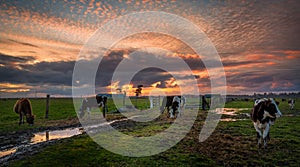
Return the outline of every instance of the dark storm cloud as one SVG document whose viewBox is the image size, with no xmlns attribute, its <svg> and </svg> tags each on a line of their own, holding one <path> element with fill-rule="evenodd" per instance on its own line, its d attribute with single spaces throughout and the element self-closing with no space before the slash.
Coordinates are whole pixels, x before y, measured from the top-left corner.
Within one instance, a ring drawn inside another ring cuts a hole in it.
<svg viewBox="0 0 300 167">
<path fill-rule="evenodd" d="M 19 57 L 11 56 L 0 53 L 0 64 L 7 65 L 9 65 L 15 63 L 27 63 L 27 62 L 35 60 L 35 58 L 30 56 Z"/>
<path fill-rule="evenodd" d="M 150 87 L 152 83 L 161 82 L 161 84 L 157 86 L 161 88 L 166 88 L 166 84 L 165 81 L 170 80 L 168 79 L 172 78 L 172 75 L 161 69 L 155 68 L 147 68 L 143 70 L 142 70 L 136 74 L 133 78 L 131 82 L 132 82 L 134 86 L 140 85 L 141 84 L 145 86 L 146 87 Z"/>
<path fill-rule="evenodd" d="M 62 61 L 58 62 L 42 62 L 34 64 L 28 64 L 29 60 L 30 61 L 36 60 L 34 58 L 29 56 L 25 57 L 17 57 L 1 54 L 0 55 L 0 61 L 1 59 L 0 73 L 1 75 L 0 82 L 21 83 L 33 84 L 44 83 L 58 84 L 62 84 L 71 85 L 72 73 L 74 66 L 75 61 L 65 62 Z"/>
<path fill-rule="evenodd" d="M 74 62 L 42 62 L 32 65 L 22 65 L 22 69 L 7 66 L 1 67 L 0 68 L 0 73 L 1 75 L 0 82 L 21 83 L 32 84 L 46 83 L 55 84 L 62 84 L 71 85 L 72 73 Z"/>
</svg>

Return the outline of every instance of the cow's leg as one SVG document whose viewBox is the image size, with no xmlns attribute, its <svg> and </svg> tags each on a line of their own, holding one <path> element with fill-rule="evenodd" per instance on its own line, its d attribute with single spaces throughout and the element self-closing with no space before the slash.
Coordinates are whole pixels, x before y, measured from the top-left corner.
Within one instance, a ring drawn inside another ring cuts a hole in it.
<svg viewBox="0 0 300 167">
<path fill-rule="evenodd" d="M 20 111 L 19 116 L 19 125 L 21 125 L 22 121 L 23 117 L 22 119 L 22 113 Z"/>
<path fill-rule="evenodd" d="M 270 137 L 269 132 L 266 137 L 267 140 L 270 141 Z"/>
<path fill-rule="evenodd" d="M 102 108 L 103 117 L 105 118 L 107 109 L 106 105 L 105 104 Z"/>
<path fill-rule="evenodd" d="M 181 116 L 181 110 L 179 106 L 177 110 L 178 112 L 177 116 Z"/>
<path fill-rule="evenodd" d="M 265 128 L 263 132 L 263 138 L 264 144 L 264 148 L 266 148 L 267 144 L 267 143 L 266 139 L 269 133 L 270 125 L 271 124 L 267 123 Z"/>
<path fill-rule="evenodd" d="M 173 111 L 172 107 L 169 111 L 170 117 L 170 118 L 174 118 Z"/>
<path fill-rule="evenodd" d="M 261 142 L 262 134 L 260 129 L 259 128 L 257 123 L 256 122 L 252 123 L 254 124 L 254 127 L 257 133 L 258 144 L 259 148 L 261 146 Z"/>
<path fill-rule="evenodd" d="M 98 105 L 98 107 L 104 107 L 104 104 L 102 100 Z"/>
<path fill-rule="evenodd" d="M 258 146 L 260 149 L 261 145 L 261 136 L 259 132 L 257 132 L 257 136 Z"/>
</svg>

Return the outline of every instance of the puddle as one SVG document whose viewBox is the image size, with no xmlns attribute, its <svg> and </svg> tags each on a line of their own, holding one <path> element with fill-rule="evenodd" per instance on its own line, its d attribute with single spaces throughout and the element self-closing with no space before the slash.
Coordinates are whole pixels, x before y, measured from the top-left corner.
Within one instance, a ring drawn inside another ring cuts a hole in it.
<svg viewBox="0 0 300 167">
<path fill-rule="evenodd" d="M 48 131 L 36 133 L 35 132 L 34 137 L 31 138 L 30 143 L 32 144 L 36 144 L 42 142 L 48 141 L 50 140 L 66 138 L 81 134 L 84 132 L 82 128 L 75 128 L 71 129 L 59 130 L 52 131 Z"/>
<path fill-rule="evenodd" d="M 18 144 L 17 146 L 5 147 L 0 148 L 0 158 L 14 153 L 19 149 L 22 148 L 32 145 L 56 139 L 61 139 L 70 137 L 84 133 L 83 128 L 79 127 L 77 128 L 70 128 L 62 130 L 47 131 L 35 133 L 31 136 L 34 136 L 29 139 L 23 141 L 23 142 Z"/>
<path fill-rule="evenodd" d="M 61 130 L 53 130 L 49 131 L 49 130 L 41 132 L 33 133 L 32 137 L 21 142 L 14 146 L 12 145 L 0 147 L 0 158 L 16 153 L 19 149 L 27 147 L 33 145 L 53 140 L 60 139 L 68 138 L 74 136 L 82 134 L 86 131 L 85 130 L 90 131 L 97 128 L 102 126 L 106 126 L 116 122 L 119 122 L 131 119 L 139 116 L 133 116 L 133 117 L 121 119 L 94 125 L 86 126 L 84 130 L 83 127 L 69 128 Z"/>
<path fill-rule="evenodd" d="M 227 122 L 234 122 L 244 120 L 248 120 L 246 119 L 242 119 L 228 118 L 224 118 L 220 119 L 220 121 Z"/>
<path fill-rule="evenodd" d="M 5 146 L 0 148 L 0 158 L 17 153 L 18 149 L 23 148 L 40 143 L 58 139 L 62 139 L 67 138 L 74 136 L 79 135 L 84 133 L 84 129 L 82 127 L 78 127 L 76 128 L 70 128 L 61 130 L 57 130 L 38 132 L 33 134 L 32 137 L 21 142 L 14 146 L 13 145 Z M 249 108 L 223 108 L 222 110 L 218 109 L 216 111 L 217 113 L 226 115 L 231 116 L 243 115 L 248 117 L 247 113 L 237 113 L 240 111 L 245 110 L 249 110 Z M 131 119 L 139 116 L 133 116 L 131 117 L 112 121 L 94 125 L 92 125 L 85 127 L 85 130 L 91 132 L 99 127 L 108 125 L 117 122 L 119 122 Z M 245 120 L 247 120 L 243 118 L 222 118 L 221 121 L 228 122 L 232 121 Z"/>
<path fill-rule="evenodd" d="M 218 114 L 222 114 L 223 116 L 221 117 L 224 117 L 220 119 L 220 121 L 227 122 L 233 122 L 243 120 L 248 120 L 246 119 L 250 118 L 250 114 L 248 113 L 238 113 L 241 111 L 250 110 L 250 108 L 219 108 L 215 110 Z"/>
<path fill-rule="evenodd" d="M 238 112 L 246 110 L 250 110 L 250 108 L 220 108 L 216 109 L 216 112 L 223 115 L 228 115 L 233 116 L 241 114 L 247 114 L 245 113 L 238 113 Z"/>
<path fill-rule="evenodd" d="M 0 152 L 0 157 L 4 157 L 4 156 L 12 154 L 16 152 L 17 150 L 17 148 L 12 148 L 12 149 L 1 151 Z"/>
</svg>

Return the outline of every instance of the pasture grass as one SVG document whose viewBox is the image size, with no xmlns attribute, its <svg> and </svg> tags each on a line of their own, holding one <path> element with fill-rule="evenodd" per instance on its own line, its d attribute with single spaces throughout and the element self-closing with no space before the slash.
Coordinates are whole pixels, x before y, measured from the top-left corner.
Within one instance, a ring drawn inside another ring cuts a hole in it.
<svg viewBox="0 0 300 167">
<path fill-rule="evenodd" d="M 30 165 L 41 166 L 297 166 L 300 162 L 299 156 L 300 154 L 299 148 L 300 142 L 300 124 L 299 126 L 300 117 L 283 117 L 277 120 L 275 125 L 273 125 L 270 132 L 271 138 L 266 149 L 260 149 L 257 147 L 256 134 L 251 121 L 247 120 L 232 122 L 220 122 L 214 132 L 207 140 L 202 143 L 198 142 L 199 133 L 203 123 L 203 117 L 205 113 L 201 111 L 192 129 L 183 140 L 169 150 L 153 156 L 137 158 L 118 155 L 110 152 L 106 150 L 97 144 L 90 138 L 86 135 L 79 136 L 68 139 L 62 140 L 57 144 L 46 148 L 37 154 L 12 163 L 11 166 L 26 166 Z M 168 127 L 170 122 L 166 121 L 159 126 L 160 123 L 134 126 L 130 128 L 118 129 L 129 135 L 138 136 L 142 134 L 144 136 L 153 135 L 163 130 Z"/>
<path fill-rule="evenodd" d="M 50 101 L 49 111 L 49 115 L 48 119 L 45 119 L 46 98 L 33 99 L 30 99 L 32 105 L 33 113 L 35 116 L 35 126 L 28 126 L 25 120 L 25 124 L 20 126 L 18 125 L 19 119 L 19 115 L 13 111 L 13 107 L 17 99 L 0 99 L 0 115 L 1 113 L 0 122 L 0 134 L 13 131 L 20 131 L 28 129 L 32 129 L 51 126 L 61 125 L 65 124 L 66 125 L 78 122 L 77 115 L 74 108 L 73 101 L 71 98 L 51 98 Z M 225 106 L 227 108 L 244 108 L 246 109 L 239 112 L 246 113 L 250 113 L 253 106 L 253 101 L 246 101 L 237 100 L 226 103 Z M 107 101 L 108 111 L 107 119 L 112 120 L 110 119 L 121 118 L 124 117 L 120 114 L 115 113 L 117 110 L 111 98 Z M 133 104 L 139 109 L 147 109 L 149 106 L 149 100 L 146 98 L 141 98 L 137 99 L 131 99 Z M 283 114 L 294 114 L 295 110 L 290 110 L 287 102 L 282 102 L 278 99 L 280 102 L 279 107 Z M 98 113 L 102 109 L 93 108 L 92 112 Z M 300 103 L 295 103 L 295 109 L 300 108 Z M 300 99 L 296 99 L 296 102 L 300 100 Z M 74 105 L 80 105 L 79 103 Z"/>
<path fill-rule="evenodd" d="M 30 101 L 32 106 L 32 110 L 35 117 L 34 126 L 30 126 L 26 123 L 26 119 L 24 125 L 19 126 L 19 114 L 16 114 L 13 110 L 14 105 L 17 99 L 0 99 L 0 115 L 1 113 L 0 122 L 0 134 L 13 131 L 19 131 L 44 127 L 50 126 L 65 125 L 69 125 L 73 123 L 78 123 L 77 114 L 74 107 L 72 98 L 50 98 L 48 119 L 45 118 L 46 104 L 46 98 L 37 98 L 39 99 L 31 98 Z M 133 104 L 139 109 L 146 109 L 149 105 L 149 100 L 142 98 L 136 99 L 138 100 L 133 99 Z M 116 108 L 112 100 L 113 99 L 109 99 L 107 103 L 109 113 L 116 112 Z M 93 107 L 92 112 L 102 112 L 102 109 L 94 108 Z M 116 117 L 108 115 L 108 119 Z M 80 106 L 80 103 L 76 104 L 74 105 Z"/>
<path fill-rule="evenodd" d="M 250 119 L 227 122 L 220 122 L 211 136 L 203 142 L 197 141 L 207 113 L 201 110 L 192 128 L 183 140 L 170 149 L 162 153 L 153 156 L 137 158 L 123 156 L 109 152 L 97 144 L 87 135 L 81 135 L 67 139 L 61 140 L 56 144 L 47 147 L 36 154 L 17 161 L 13 161 L 9 166 L 108 166 L 298 166 L 300 163 L 300 107 L 297 102 L 294 110 L 289 110 L 288 102 L 281 102 L 279 107 L 284 116 L 278 119 L 275 124 L 271 127 L 270 134 L 271 138 L 266 149 L 261 149 L 257 148 L 256 132 Z M 126 125 L 117 127 L 119 131 L 132 136 L 152 136 L 166 129 L 172 124 L 173 121 L 164 117 L 155 122 L 147 123 L 131 123 L 127 122 Z M 234 101 L 226 104 L 227 108 L 250 108 L 239 112 L 250 112 L 254 102 L 248 101 Z M 10 111 L 16 117 L 11 117 L 9 121 L 9 113 L 6 119 L 0 118 L 5 122 L 14 122 L 16 126 L 20 128 L 17 124 L 18 119 L 16 114 Z M 52 119 L 63 119 L 76 117 L 74 110 L 75 115 L 67 114 L 63 116 L 56 116 Z M 120 113 L 111 113 L 112 118 L 122 117 Z M 37 105 L 32 100 L 32 105 Z M 43 112 L 39 116 L 44 117 Z M 50 104 L 54 103 L 53 100 Z"/>
<path fill-rule="evenodd" d="M 189 155 L 184 152 L 178 152 L 173 149 L 164 153 L 149 157 L 143 157 L 137 158 L 131 157 L 127 157 L 112 153 L 104 149 L 97 144 L 90 138 L 85 135 L 84 136 L 80 136 L 69 139 L 63 140 L 62 142 L 52 146 L 50 146 L 40 153 L 32 157 L 28 157 L 22 161 L 18 161 L 9 165 L 14 166 L 52 166 L 117 166 L 190 166 L 197 165 L 201 166 L 206 165 L 214 165 L 214 162 L 206 157 L 200 154 Z"/>
<path fill-rule="evenodd" d="M 35 124 L 34 126 L 30 126 L 26 123 L 26 119 L 24 125 L 19 126 L 19 114 L 15 113 L 13 110 L 14 105 L 17 100 L 18 99 L 1 99 L 0 102 L 0 110 L 1 114 L 0 121 L 0 133 L 3 132 L 16 131 L 20 130 L 31 129 L 41 127 L 52 125 L 53 120 L 63 120 L 67 121 L 69 120 L 76 119 L 77 117 L 75 111 L 74 113 L 74 108 L 72 99 L 60 99 L 52 98 L 50 101 L 49 108 L 49 112 L 48 119 L 45 119 L 46 101 L 46 99 L 30 99 L 32 107 L 33 113 L 35 116 Z"/>
</svg>

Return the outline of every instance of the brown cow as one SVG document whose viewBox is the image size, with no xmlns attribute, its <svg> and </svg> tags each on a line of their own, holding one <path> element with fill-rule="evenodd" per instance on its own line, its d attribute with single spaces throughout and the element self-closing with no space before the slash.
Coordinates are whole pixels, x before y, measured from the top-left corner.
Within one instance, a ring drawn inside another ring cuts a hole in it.
<svg viewBox="0 0 300 167">
<path fill-rule="evenodd" d="M 14 111 L 18 114 L 20 115 L 19 124 L 20 126 L 22 122 L 24 125 L 24 116 L 26 116 L 26 122 L 30 124 L 31 125 L 35 124 L 34 123 L 34 117 L 35 117 L 32 113 L 31 103 L 30 103 L 29 99 L 25 98 L 23 98 L 19 99 L 15 104 L 14 107 Z"/>
</svg>

